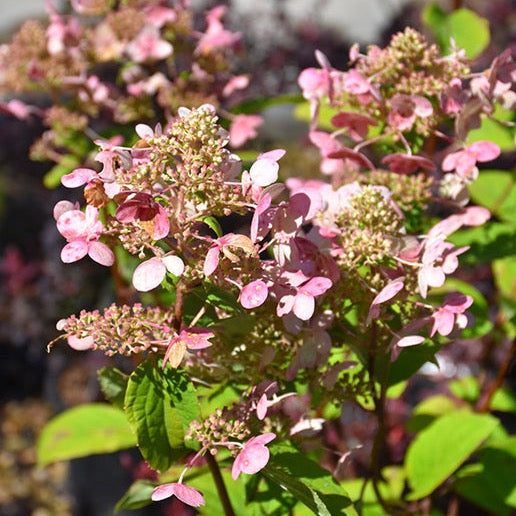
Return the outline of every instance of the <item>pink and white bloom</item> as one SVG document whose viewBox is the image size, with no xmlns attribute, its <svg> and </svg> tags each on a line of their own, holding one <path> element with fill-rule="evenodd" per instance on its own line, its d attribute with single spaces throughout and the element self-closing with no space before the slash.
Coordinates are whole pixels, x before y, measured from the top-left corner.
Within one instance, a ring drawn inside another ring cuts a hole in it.
<svg viewBox="0 0 516 516">
<path fill-rule="evenodd" d="M 464 313 L 473 303 L 473 297 L 460 293 L 451 293 L 446 296 L 443 306 L 438 309 L 432 316 L 433 322 L 430 334 L 431 338 L 436 332 L 443 336 L 449 335 L 452 331 L 455 324 L 456 324 L 461 328 L 465 328 L 468 322 L 467 317 Z"/>
<path fill-rule="evenodd" d="M 180 364 L 185 354 L 187 349 L 192 351 L 204 349 L 211 346 L 213 344 L 208 340 L 214 337 L 214 333 L 204 328 L 191 327 L 183 330 L 175 337 L 171 339 L 165 354 L 163 361 L 163 368 L 165 368 L 168 362 L 173 368 L 177 368 Z"/>
<path fill-rule="evenodd" d="M 171 44 L 161 38 L 158 28 L 152 25 L 146 25 L 140 32 L 126 47 L 126 51 L 129 57 L 137 63 L 142 63 L 148 61 L 162 60 L 170 56 L 173 52 L 173 48 Z"/>
<path fill-rule="evenodd" d="M 442 163 L 442 167 L 443 171 L 450 171 L 455 170 L 458 175 L 462 177 L 466 177 L 472 173 L 475 168 L 477 162 L 487 162 L 495 159 L 500 155 L 501 151 L 498 145 L 489 141 L 478 141 L 466 147 L 462 150 L 448 154 L 444 159 Z"/>
<path fill-rule="evenodd" d="M 255 253 L 255 249 L 253 244 L 249 237 L 239 234 L 229 233 L 213 241 L 213 244 L 207 252 L 203 268 L 205 276 L 208 277 L 216 270 L 219 264 L 220 254 L 222 252 L 224 256 L 233 262 L 237 262 L 240 258 L 229 249 L 232 247 L 239 249 L 249 254 Z"/>
<path fill-rule="evenodd" d="M 315 297 L 324 294 L 332 285 L 332 281 L 324 277 L 314 277 L 307 281 L 296 289 L 296 294 L 287 294 L 280 298 L 277 309 L 277 315 L 281 317 L 291 312 L 297 317 L 302 320 L 309 320 L 313 315 L 315 308 Z"/>
<path fill-rule="evenodd" d="M 257 128 L 263 124 L 263 118 L 258 115 L 249 115 L 241 114 L 235 116 L 231 123 L 229 131 L 230 143 L 232 147 L 240 147 L 249 140 L 254 138 L 258 135 Z"/>
<path fill-rule="evenodd" d="M 267 433 L 249 439 L 235 459 L 232 469 L 232 477 L 234 481 L 239 477 L 240 473 L 255 474 L 266 466 L 270 457 L 270 453 L 265 445 L 272 441 L 277 435 L 273 433 Z"/>
<path fill-rule="evenodd" d="M 403 131 L 410 130 L 416 120 L 416 117 L 427 118 L 432 115 L 433 111 L 432 104 L 424 97 L 417 95 L 396 94 L 389 100 L 393 109 L 389 112 L 388 119 L 389 124 L 398 131 Z"/>
<path fill-rule="evenodd" d="M 193 507 L 198 507 L 206 503 L 201 493 L 195 489 L 182 483 L 167 483 L 156 487 L 151 495 L 152 501 L 159 501 L 170 497 L 175 496 L 184 503 Z"/>
<path fill-rule="evenodd" d="M 63 211 L 57 220 L 57 228 L 61 235 L 66 238 L 67 242 L 61 253 L 61 258 L 64 263 L 71 263 L 80 260 L 87 254 L 95 261 L 105 266 L 111 266 L 114 262 L 114 255 L 110 248 L 105 244 L 98 241 L 104 230 L 102 222 L 98 218 L 98 210 L 92 206 L 88 205 L 85 212 L 75 209 Z"/>
<path fill-rule="evenodd" d="M 184 262 L 180 257 L 173 255 L 168 255 L 161 258 L 155 257 L 145 261 L 138 265 L 133 273 L 132 282 L 135 289 L 141 292 L 146 292 L 155 288 L 161 284 L 166 275 L 167 271 L 178 277 L 182 275 L 184 271 Z"/>
</svg>

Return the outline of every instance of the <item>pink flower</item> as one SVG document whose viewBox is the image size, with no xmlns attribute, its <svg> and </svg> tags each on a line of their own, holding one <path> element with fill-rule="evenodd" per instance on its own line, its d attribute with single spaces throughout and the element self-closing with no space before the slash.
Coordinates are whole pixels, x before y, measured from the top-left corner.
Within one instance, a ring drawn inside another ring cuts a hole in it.
<svg viewBox="0 0 516 516">
<path fill-rule="evenodd" d="M 186 350 L 197 350 L 204 349 L 211 346 L 213 344 L 208 340 L 214 336 L 214 333 L 204 328 L 197 328 L 193 327 L 182 331 L 175 337 L 171 340 L 165 354 L 163 362 L 163 368 L 165 368 L 168 362 L 173 368 L 177 368 L 181 362 L 185 354 Z"/>
<path fill-rule="evenodd" d="M 235 116 L 230 126 L 229 132 L 230 136 L 230 144 L 234 147 L 241 147 L 247 140 L 255 138 L 258 134 L 256 129 L 263 124 L 263 117 L 256 115 L 248 115 L 243 114 Z"/>
<path fill-rule="evenodd" d="M 133 273 L 132 282 L 135 289 L 141 292 L 146 292 L 155 288 L 161 284 L 166 275 L 167 271 L 178 277 L 181 276 L 184 270 L 184 262 L 180 257 L 173 255 L 169 255 L 162 258 L 154 257 L 139 264 Z"/>
<path fill-rule="evenodd" d="M 237 47 L 241 42 L 241 37 L 240 33 L 233 33 L 224 28 L 221 20 L 227 10 L 227 6 L 219 5 L 210 10 L 206 16 L 207 28 L 204 34 L 202 35 L 195 52 L 203 54 L 208 53 L 218 48 L 223 49 L 229 49 Z"/>
<path fill-rule="evenodd" d="M 226 84 L 223 89 L 222 94 L 224 97 L 228 97 L 238 90 L 245 89 L 249 84 L 250 80 L 249 75 L 239 75 L 231 78 Z"/>
<path fill-rule="evenodd" d="M 384 157 L 381 163 L 387 164 L 390 170 L 399 174 L 407 175 L 413 172 L 419 168 L 430 171 L 434 171 L 436 169 L 436 165 L 430 160 L 421 156 L 415 156 L 402 153 L 395 153 Z"/>
<path fill-rule="evenodd" d="M 411 129 L 417 117 L 426 118 L 432 115 L 433 111 L 432 104 L 426 98 L 416 95 L 395 94 L 390 100 L 392 108 L 388 116 L 388 123 L 394 128 L 400 131 L 405 131 Z"/>
<path fill-rule="evenodd" d="M 430 334 L 431 338 L 436 332 L 443 336 L 447 336 L 452 332 L 453 328 L 456 323 L 462 328 L 466 327 L 467 323 L 467 318 L 464 313 L 473 303 L 473 298 L 469 296 L 459 293 L 451 293 L 446 296 L 443 306 L 436 312 L 432 315 L 433 323 Z"/>
<path fill-rule="evenodd" d="M 315 297 L 323 294 L 331 287 L 332 283 L 330 279 L 323 277 L 314 277 L 296 289 L 296 293 L 284 295 L 279 301 L 277 309 L 277 315 L 281 317 L 291 312 L 297 317 L 302 320 L 309 320 L 313 315 L 315 308 Z"/>
<path fill-rule="evenodd" d="M 352 139 L 357 142 L 361 141 L 367 137 L 368 131 L 370 125 L 377 126 L 378 124 L 376 120 L 369 116 L 354 112 L 348 112 L 342 111 L 332 117 L 331 121 L 334 126 L 340 128 L 347 128 Z"/>
<path fill-rule="evenodd" d="M 159 501 L 170 497 L 175 496 L 184 503 L 193 507 L 198 507 L 206 503 L 201 493 L 197 490 L 181 483 L 167 483 L 156 487 L 153 492 L 151 497 L 153 501 Z"/>
<path fill-rule="evenodd" d="M 255 250 L 253 243 L 247 236 L 233 233 L 229 233 L 213 241 L 213 244 L 207 252 L 204 264 L 204 273 L 206 277 L 210 276 L 217 268 L 219 263 L 220 253 L 221 251 L 226 258 L 233 262 L 239 261 L 239 257 L 230 251 L 230 246 L 242 250 L 251 255 Z"/>
<path fill-rule="evenodd" d="M 242 450 L 235 459 L 232 469 L 232 476 L 233 480 L 237 479 L 241 472 L 249 474 L 254 474 L 261 470 L 268 462 L 271 454 L 265 445 L 271 441 L 277 436 L 273 433 L 267 433 L 252 438 L 247 441 Z"/>
<path fill-rule="evenodd" d="M 371 89 L 371 85 L 357 70 L 351 70 L 343 74 L 343 85 L 345 90 L 350 93 L 357 95 L 362 95 L 368 93 Z"/>
<path fill-rule="evenodd" d="M 376 296 L 373 300 L 369 311 L 366 323 L 367 325 L 373 319 L 378 318 L 380 311 L 379 305 L 393 298 L 404 286 L 403 280 L 397 280 L 387 284 Z"/>
<path fill-rule="evenodd" d="M 92 206 L 88 205 L 85 212 L 78 210 L 67 210 L 61 213 L 57 221 L 57 228 L 61 235 L 66 238 L 67 242 L 61 253 L 61 258 L 64 263 L 71 263 L 80 260 L 87 254 L 95 261 L 105 266 L 111 266 L 114 262 L 114 255 L 110 248 L 105 244 L 98 241 L 104 230 L 103 224 L 98 219 L 98 210 Z"/>
<path fill-rule="evenodd" d="M 161 38 L 159 31 L 155 26 L 149 25 L 144 27 L 136 37 L 127 45 L 126 50 L 127 53 L 130 58 L 137 63 L 142 63 L 147 61 L 160 60 L 165 59 L 173 53 L 173 48 L 171 44 Z"/>
<path fill-rule="evenodd" d="M 255 280 L 243 287 L 240 296 L 240 302 L 243 307 L 247 309 L 252 309 L 262 305 L 267 298 L 268 294 L 268 288 L 266 284 L 261 280 Z"/>
<path fill-rule="evenodd" d="M 303 97 L 308 100 L 318 100 L 329 94 L 330 86 L 330 75 L 327 69 L 306 68 L 301 72 L 298 78 L 298 83 L 302 91 Z"/>
<path fill-rule="evenodd" d="M 498 157 L 501 152 L 499 146 L 489 141 L 478 141 L 466 147 L 462 150 L 448 154 L 444 159 L 442 163 L 442 169 L 445 171 L 449 171 L 456 170 L 457 174 L 462 177 L 467 177 L 473 170 L 477 162 L 485 162 L 490 161 Z"/>
<path fill-rule="evenodd" d="M 416 335 L 408 335 L 403 337 L 396 342 L 397 347 L 408 347 L 421 344 L 425 339 L 424 337 Z"/>
<path fill-rule="evenodd" d="M 454 214 L 439 222 L 429 230 L 428 237 L 434 238 L 441 237 L 446 237 L 459 229 L 464 225 L 471 226 L 479 226 L 485 223 L 491 216 L 490 212 L 486 208 L 477 206 L 471 206 L 464 209 L 463 213 Z"/>
<path fill-rule="evenodd" d="M 329 134 L 323 131 L 311 131 L 308 136 L 311 142 L 318 147 L 319 150 L 323 159 L 322 160 L 320 169 L 323 174 L 328 175 L 338 174 L 344 170 L 344 165 L 340 159 L 334 159 L 329 157 L 329 155 L 338 151 L 341 149 L 340 143 Z"/>
</svg>

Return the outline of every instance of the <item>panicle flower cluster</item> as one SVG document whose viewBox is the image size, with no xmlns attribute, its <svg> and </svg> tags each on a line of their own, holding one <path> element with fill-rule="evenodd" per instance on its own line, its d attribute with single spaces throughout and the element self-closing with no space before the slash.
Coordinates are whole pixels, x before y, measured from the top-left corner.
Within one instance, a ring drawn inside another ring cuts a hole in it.
<svg viewBox="0 0 516 516">
<path fill-rule="evenodd" d="M 34 21 L 26 22 L 0 53 L 0 94 L 5 95 L 37 92 L 49 97 L 50 107 L 41 109 L 16 100 L 0 104 L 6 112 L 23 120 L 39 115 L 46 130 L 33 146 L 32 157 L 38 160 L 49 160 L 69 169 L 83 162 L 91 149 L 89 135 L 118 126 L 123 133 L 123 126 L 134 121 L 162 119 L 177 111 L 180 106 L 194 107 L 209 102 L 217 107 L 230 105 L 235 94 L 247 87 L 249 76 L 233 76 L 230 71 L 231 59 L 239 49 L 241 36 L 226 29 L 222 21 L 226 8 L 218 5 L 206 14 L 203 32 L 194 26 L 194 17 L 186 2 L 175 2 L 173 6 L 152 0 L 133 2 L 88 2 L 72 1 L 69 14 L 60 14 L 53 0 L 46 1 L 49 17 L 47 25 Z M 257 134 L 241 126 L 248 116 L 225 113 L 232 123 L 231 132 L 234 145 L 239 146 Z M 261 124 L 261 117 L 254 115 L 254 126 Z"/>
<path fill-rule="evenodd" d="M 140 353 L 150 348 L 164 348 L 175 333 L 172 326 L 173 316 L 170 311 L 164 310 L 158 307 L 143 307 L 140 303 L 132 306 L 113 304 L 102 311 L 97 310 L 91 311 L 82 310 L 78 316 L 73 315 L 58 322 L 56 327 L 63 332 L 60 338 L 67 338 L 69 345 L 75 349 L 99 349 L 109 356 L 117 353 L 129 356 L 135 353 Z"/>
</svg>

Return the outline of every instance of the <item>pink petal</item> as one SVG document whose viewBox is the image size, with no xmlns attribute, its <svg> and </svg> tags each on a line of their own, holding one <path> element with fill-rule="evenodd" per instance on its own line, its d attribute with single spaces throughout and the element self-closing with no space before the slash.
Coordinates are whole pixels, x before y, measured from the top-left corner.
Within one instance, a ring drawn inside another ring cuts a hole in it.
<svg viewBox="0 0 516 516">
<path fill-rule="evenodd" d="M 323 277 L 315 277 L 311 279 L 300 288 L 300 292 L 313 296 L 317 296 L 322 294 L 326 292 L 332 285 L 332 281 L 330 279 Z"/>
<path fill-rule="evenodd" d="M 476 157 L 476 161 L 483 162 L 490 161 L 497 158 L 501 152 L 499 146 L 492 142 L 488 141 L 478 141 L 468 146 L 467 150 L 471 153 Z"/>
<path fill-rule="evenodd" d="M 268 406 L 268 402 L 266 394 L 263 394 L 260 398 L 257 404 L 256 410 L 257 418 L 262 421 L 265 417 L 267 412 Z"/>
<path fill-rule="evenodd" d="M 431 329 L 430 336 L 431 337 L 437 332 L 443 336 L 447 336 L 452 332 L 455 318 L 453 313 L 449 311 L 445 308 L 441 308 L 435 313 L 433 315 L 434 322 Z"/>
<path fill-rule="evenodd" d="M 399 280 L 400 281 L 395 281 L 386 285 L 377 295 L 374 299 L 372 303 L 374 305 L 380 304 L 384 302 L 393 298 L 404 286 L 404 282 Z"/>
<path fill-rule="evenodd" d="M 206 277 L 210 276 L 214 272 L 218 266 L 219 260 L 220 248 L 217 246 L 210 248 L 207 253 L 206 256 L 203 269 Z"/>
<path fill-rule="evenodd" d="M 415 335 L 410 335 L 402 338 L 398 341 L 397 340 L 396 345 L 399 347 L 407 347 L 417 345 L 422 343 L 425 339 L 424 337 Z"/>
<path fill-rule="evenodd" d="M 454 152 L 447 155 L 442 162 L 442 170 L 445 171 L 451 171 L 455 169 L 460 159 L 464 153 L 463 151 L 457 151 L 459 152 Z"/>
<path fill-rule="evenodd" d="M 70 335 L 67 340 L 69 346 L 74 350 L 83 351 L 91 349 L 94 344 L 94 340 L 92 336 L 88 336 L 83 338 L 80 338 L 74 335 Z"/>
<path fill-rule="evenodd" d="M 464 224 L 470 226 L 479 226 L 483 224 L 488 221 L 491 217 L 491 213 L 486 208 L 477 206 L 473 206 L 465 209 L 464 213 L 461 216 Z"/>
<path fill-rule="evenodd" d="M 267 158 L 262 159 L 258 159 L 251 167 L 249 171 L 250 176 L 253 182 L 258 185 L 264 187 L 269 185 L 275 182 L 278 178 L 279 164 L 271 159 Z"/>
<path fill-rule="evenodd" d="M 92 179 L 98 177 L 98 173 L 92 169 L 84 168 L 78 168 L 72 172 L 63 176 L 61 179 L 61 183 L 68 188 L 73 188 L 81 186 L 87 183 Z"/>
<path fill-rule="evenodd" d="M 152 236 L 154 240 L 159 240 L 164 238 L 168 236 L 170 229 L 170 225 L 169 216 L 165 209 L 159 204 L 157 215 L 153 219 L 153 232 Z"/>
<path fill-rule="evenodd" d="M 177 483 L 167 483 L 156 487 L 151 496 L 152 501 L 159 501 L 167 498 L 175 494 L 175 490 L 174 487 Z"/>
<path fill-rule="evenodd" d="M 83 258 L 88 252 L 88 245 L 85 241 L 81 240 L 77 240 L 69 243 L 65 245 L 61 252 L 61 260 L 65 263 L 72 263 L 77 261 Z"/>
<path fill-rule="evenodd" d="M 69 201 L 65 200 L 60 200 L 62 201 L 58 201 L 54 207 L 53 212 L 54 219 L 57 221 L 61 215 L 68 211 L 75 210 L 77 210 L 79 206 L 78 203 L 73 203 Z"/>
<path fill-rule="evenodd" d="M 206 503 L 201 493 L 195 489 L 191 487 L 187 486 L 183 484 L 175 484 L 173 488 L 174 492 L 173 493 L 176 497 L 184 503 L 193 507 L 198 507 Z"/>
<path fill-rule="evenodd" d="M 180 257 L 173 255 L 164 256 L 161 261 L 165 264 L 167 271 L 176 276 L 179 277 L 183 274 L 185 266 L 183 261 Z"/>
<path fill-rule="evenodd" d="M 164 263 L 159 258 L 152 258 L 138 265 L 133 274 L 132 282 L 136 290 L 143 292 L 149 291 L 160 285 L 166 274 L 167 269 Z"/>
<path fill-rule="evenodd" d="M 267 444 L 276 438 L 276 434 L 271 432 L 263 434 L 261 434 L 250 439 L 248 441 L 245 446 L 252 445 L 263 445 Z"/>
<path fill-rule="evenodd" d="M 273 161 L 277 161 L 281 159 L 286 153 L 286 150 L 282 149 L 276 149 L 260 154 L 257 159 L 259 160 L 264 159 L 269 159 Z"/>
<path fill-rule="evenodd" d="M 69 210 L 62 214 L 57 221 L 57 228 L 62 236 L 69 240 L 80 238 L 84 236 L 87 229 L 86 215 L 79 210 Z"/>
<path fill-rule="evenodd" d="M 145 124 L 137 124 L 135 128 L 135 130 L 138 136 L 142 139 L 149 139 L 154 138 L 154 132 L 151 127 Z"/>
<path fill-rule="evenodd" d="M 240 296 L 240 303 L 244 308 L 249 309 L 255 308 L 263 304 L 267 298 L 268 294 L 268 288 L 266 284 L 261 280 L 256 280 L 243 287 Z"/>
<path fill-rule="evenodd" d="M 300 319 L 305 321 L 310 319 L 314 312 L 315 308 L 315 300 L 313 296 L 300 293 L 295 296 L 294 304 L 292 310 L 295 315 Z"/>
<path fill-rule="evenodd" d="M 88 244 L 88 255 L 95 261 L 100 264 L 108 267 L 113 265 L 115 261 L 115 257 L 111 249 L 105 244 L 101 242 L 97 241 L 93 241 Z"/>
</svg>

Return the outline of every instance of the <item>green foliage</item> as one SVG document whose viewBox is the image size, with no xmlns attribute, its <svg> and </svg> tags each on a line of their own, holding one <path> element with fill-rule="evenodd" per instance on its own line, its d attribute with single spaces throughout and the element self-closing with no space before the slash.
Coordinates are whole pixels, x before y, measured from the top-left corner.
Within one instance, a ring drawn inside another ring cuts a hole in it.
<svg viewBox="0 0 516 516">
<path fill-rule="evenodd" d="M 447 396 L 440 394 L 429 397 L 416 406 L 406 424 L 407 431 L 415 432 L 419 432 L 425 428 L 437 418 L 443 415 L 451 413 L 457 410 L 457 405 Z"/>
<path fill-rule="evenodd" d="M 478 462 L 464 467 L 458 473 L 454 488 L 457 493 L 490 512 L 501 516 L 513 514 L 516 507 L 516 485 L 514 481 L 516 477 L 516 437 L 508 437 L 483 447 L 478 453 Z"/>
<path fill-rule="evenodd" d="M 514 174 L 508 171 L 498 170 L 482 170 L 477 180 L 468 187 L 473 201 L 477 204 L 484 206 L 490 210 L 492 214 L 502 220 L 508 221 L 516 224 L 516 186 Z"/>
<path fill-rule="evenodd" d="M 453 39 L 457 46 L 464 49 L 469 59 L 474 59 L 480 55 L 489 45 L 490 39 L 489 22 L 472 11 L 465 8 L 456 9 L 452 13 L 448 14 L 440 7 L 436 4 L 432 3 L 426 5 L 422 12 L 422 22 L 432 29 L 438 43 L 445 54 L 451 51 L 451 40 Z"/>
<path fill-rule="evenodd" d="M 466 411 L 461 411 L 441 416 L 419 433 L 408 449 L 405 462 L 408 481 L 412 489 L 408 499 L 416 500 L 427 496 L 456 471 L 493 431 L 499 423 L 497 419 L 489 415 L 482 415 L 470 413 Z"/>
<path fill-rule="evenodd" d="M 271 458 L 268 464 L 262 471 L 263 475 L 286 490 L 308 507 L 316 514 L 323 516 L 334 516 L 342 514 L 356 514 L 349 497 L 346 492 L 329 473 L 291 445 L 287 443 L 270 445 Z"/>
<path fill-rule="evenodd" d="M 132 484 L 128 490 L 118 502 L 115 507 L 115 512 L 123 510 L 132 510 L 144 507 L 152 503 L 151 496 L 156 483 L 149 480 L 137 480 Z"/>
<path fill-rule="evenodd" d="M 124 404 L 125 394 L 129 377 L 116 368 L 112 367 L 104 367 L 97 372 L 97 374 L 102 391 L 108 401 L 118 408 L 123 410 Z"/>
<path fill-rule="evenodd" d="M 125 397 L 125 410 L 130 424 L 137 437 L 138 445 L 143 456 L 150 465 L 159 471 L 163 471 L 169 468 L 175 460 L 184 455 L 186 451 L 184 438 L 185 432 L 190 422 L 199 418 L 199 408 L 195 390 L 187 374 L 182 371 L 168 369 L 164 371 L 149 359 L 136 369 L 130 376 Z"/>
<path fill-rule="evenodd" d="M 38 460 L 39 465 L 43 466 L 57 461 L 73 459 L 94 454 L 108 453 L 136 446 L 136 440 L 123 412 L 117 408 L 101 403 L 92 403 L 70 409 L 53 418 L 43 429 L 37 444 Z"/>
</svg>

